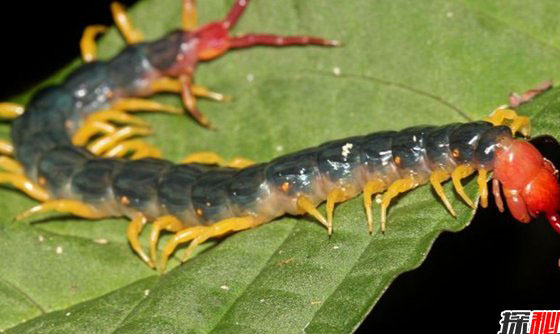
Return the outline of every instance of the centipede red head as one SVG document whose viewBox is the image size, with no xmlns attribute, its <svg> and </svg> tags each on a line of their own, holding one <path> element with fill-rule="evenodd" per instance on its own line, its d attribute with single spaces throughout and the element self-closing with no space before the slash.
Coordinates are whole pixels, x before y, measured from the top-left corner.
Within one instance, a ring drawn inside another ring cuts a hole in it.
<svg viewBox="0 0 560 334">
<path fill-rule="evenodd" d="M 507 138 L 501 140 L 496 151 L 494 170 L 494 178 L 502 184 L 508 207 L 514 218 L 522 222 L 529 222 L 532 218 L 541 214 L 545 215 L 554 230 L 560 234 L 560 191 L 558 181 L 558 171 L 551 162 L 544 158 L 536 148 L 530 142 Z"/>
</svg>

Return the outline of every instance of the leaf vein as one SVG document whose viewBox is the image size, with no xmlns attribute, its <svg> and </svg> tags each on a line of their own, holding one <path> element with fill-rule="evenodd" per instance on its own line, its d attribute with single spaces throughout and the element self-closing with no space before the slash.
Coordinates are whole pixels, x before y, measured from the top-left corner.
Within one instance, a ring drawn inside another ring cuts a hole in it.
<svg viewBox="0 0 560 334">
<path fill-rule="evenodd" d="M 0 281 L 11 288 L 15 290 L 23 296 L 35 307 L 40 311 L 43 315 L 47 313 L 45 309 L 30 295 L 16 285 L 10 282 L 4 278 L 0 277 Z"/>
<path fill-rule="evenodd" d="M 366 81 L 375 82 L 382 85 L 390 87 L 395 87 L 427 98 L 435 101 L 440 104 L 441 104 L 455 112 L 455 113 L 466 121 L 473 121 L 473 119 L 460 108 L 456 106 L 452 103 L 444 98 L 437 95 L 409 85 L 403 83 L 392 81 L 377 77 L 369 75 L 349 73 L 342 73 L 337 76 L 340 77 L 352 78 Z M 317 71 L 308 71 L 311 73 L 330 77 L 333 75 L 331 72 Z"/>
</svg>

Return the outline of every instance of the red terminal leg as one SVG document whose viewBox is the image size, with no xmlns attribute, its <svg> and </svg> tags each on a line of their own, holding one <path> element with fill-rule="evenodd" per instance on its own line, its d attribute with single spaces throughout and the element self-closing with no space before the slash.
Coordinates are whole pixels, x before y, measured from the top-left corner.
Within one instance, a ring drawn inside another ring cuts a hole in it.
<svg viewBox="0 0 560 334">
<path fill-rule="evenodd" d="M 237 0 L 223 20 L 209 23 L 191 32 L 196 22 L 196 12 L 194 8 L 195 0 L 184 0 L 184 21 L 183 25 L 186 30 L 184 47 L 182 53 L 178 55 L 176 64 L 161 74 L 165 76 L 179 77 L 181 82 L 183 100 L 186 107 L 195 119 L 203 125 L 209 127 L 210 122 L 198 111 L 192 91 L 192 75 L 197 62 L 210 60 L 220 56 L 233 48 L 245 48 L 258 45 L 277 46 L 304 45 L 331 46 L 339 46 L 338 41 L 309 36 L 284 36 L 269 34 L 248 34 L 234 37 L 229 35 L 229 30 L 235 25 L 242 15 L 250 0 Z"/>
<path fill-rule="evenodd" d="M 230 48 L 243 48 L 260 45 L 267 46 L 279 46 L 302 45 L 334 46 L 338 46 L 339 42 L 335 40 L 330 40 L 309 36 L 281 36 L 269 34 L 248 34 L 237 37 L 230 37 Z"/>
<path fill-rule="evenodd" d="M 226 29 L 231 29 L 237 22 L 240 17 L 243 13 L 247 6 L 249 2 L 249 0 L 238 0 L 232 7 L 226 17 L 222 22 L 222 26 Z"/>
<path fill-rule="evenodd" d="M 250 0 L 237 0 L 224 20 L 214 22 L 207 24 L 195 31 L 195 36 L 198 40 L 197 53 L 199 60 L 209 60 L 224 54 L 229 48 L 244 48 L 258 45 L 279 46 L 302 45 L 335 46 L 341 45 L 338 41 L 309 36 L 284 36 L 268 34 L 248 34 L 235 37 L 229 36 L 229 31 L 236 23 L 243 13 Z"/>
</svg>

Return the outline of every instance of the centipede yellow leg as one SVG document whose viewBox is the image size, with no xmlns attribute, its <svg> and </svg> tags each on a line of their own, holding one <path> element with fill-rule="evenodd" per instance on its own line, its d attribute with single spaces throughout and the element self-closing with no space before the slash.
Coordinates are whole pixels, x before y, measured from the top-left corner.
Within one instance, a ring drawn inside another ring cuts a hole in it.
<svg viewBox="0 0 560 334">
<path fill-rule="evenodd" d="M 120 99 L 112 105 L 112 108 L 125 111 L 131 112 L 140 111 L 163 112 L 174 114 L 182 114 L 184 113 L 182 109 L 177 107 L 172 106 L 163 104 L 155 101 L 145 99 L 137 98 L 124 98 Z"/>
<path fill-rule="evenodd" d="M 517 113 L 513 110 L 509 109 L 497 109 L 492 112 L 490 116 L 484 118 L 483 120 L 492 123 L 494 126 L 503 125 L 505 120 L 512 120 L 516 118 L 517 117 Z"/>
<path fill-rule="evenodd" d="M 82 218 L 91 219 L 99 219 L 107 216 L 97 209 L 85 203 L 76 200 L 62 199 L 58 200 L 49 200 L 26 211 L 16 217 L 16 220 L 21 220 L 33 215 L 41 213 L 45 213 L 53 211 L 61 213 L 68 213 Z"/>
<path fill-rule="evenodd" d="M 188 242 L 194 239 L 202 234 L 206 230 L 210 228 L 207 226 L 194 226 L 196 227 L 191 227 L 178 231 L 167 243 L 161 253 L 160 268 L 159 268 L 161 272 L 165 272 L 168 260 L 171 255 L 175 250 L 178 245 Z"/>
<path fill-rule="evenodd" d="M 149 123 L 145 121 L 138 117 L 132 116 L 121 110 L 106 109 L 94 113 L 88 116 L 87 119 L 88 121 L 111 122 L 128 125 L 132 125 L 149 127 Z"/>
<path fill-rule="evenodd" d="M 211 225 L 198 236 L 192 240 L 182 257 L 182 263 L 189 259 L 197 247 L 199 245 L 203 243 L 207 240 L 214 237 L 221 236 L 228 233 L 241 231 L 252 228 L 258 225 L 257 221 L 253 217 L 249 216 L 242 217 L 229 218 L 213 224 Z"/>
<path fill-rule="evenodd" d="M 97 59 L 97 48 L 95 40 L 98 35 L 106 31 L 108 27 L 101 25 L 90 25 L 85 28 L 82 37 L 80 41 L 80 46 L 82 58 L 85 62 L 91 62 Z"/>
<path fill-rule="evenodd" d="M 335 204 L 351 199 L 347 189 L 340 187 L 342 188 L 336 188 L 329 192 L 327 196 L 326 206 L 327 216 L 327 226 L 331 228 L 328 229 L 328 234 L 332 236 L 333 217 Z"/>
<path fill-rule="evenodd" d="M 488 117 L 484 118 L 484 120 L 491 123 L 496 126 L 501 125 L 508 125 L 511 129 L 513 134 L 520 132 L 523 136 L 527 137 L 530 135 L 531 127 L 530 121 L 528 117 L 524 116 L 519 116 L 514 110 L 508 109 L 497 109 Z"/>
<path fill-rule="evenodd" d="M 35 200 L 43 202 L 49 199 L 48 193 L 41 187 L 28 179 L 27 177 L 20 173 L 9 172 L 5 173 L 0 173 L 0 184 L 7 183 L 11 185 L 15 188 L 23 192 Z"/>
<path fill-rule="evenodd" d="M 316 208 L 316 207 L 311 201 L 308 197 L 302 195 L 300 196 L 299 196 L 296 203 L 298 208 L 302 213 L 306 213 L 312 216 L 316 219 L 323 225 L 327 228 L 328 231 L 332 231 L 332 225 L 329 225 L 329 223 L 324 217 Z"/>
<path fill-rule="evenodd" d="M 200 124 L 206 127 L 210 127 L 210 123 L 206 116 L 198 110 L 195 96 L 200 96 L 205 97 L 219 101 L 229 101 L 231 98 L 222 94 L 211 91 L 205 87 L 193 84 L 190 76 L 186 75 L 181 75 L 178 80 L 164 77 L 154 82 L 151 86 L 152 92 L 171 92 L 180 93 L 182 98 L 183 104 L 186 109 L 193 118 Z"/>
<path fill-rule="evenodd" d="M 100 155 L 109 150 L 116 145 L 121 141 L 129 138 L 135 136 L 143 136 L 151 134 L 151 130 L 146 128 L 126 126 L 121 128 L 114 132 L 106 135 L 96 140 L 87 147 L 89 151 L 96 155 Z"/>
<path fill-rule="evenodd" d="M 233 159 L 228 162 L 224 165 L 225 167 L 238 168 L 245 168 L 255 164 L 255 162 L 249 159 L 248 159 L 241 157 L 234 157 Z"/>
<path fill-rule="evenodd" d="M 23 168 L 20 163 L 13 159 L 9 157 L 5 156 L 0 156 L 0 168 L 4 169 L 6 171 L 10 172 L 14 174 L 18 174 L 23 175 Z"/>
<path fill-rule="evenodd" d="M 176 217 L 170 215 L 166 215 L 158 218 L 152 225 L 151 233 L 150 238 L 150 256 L 153 263 L 156 263 L 156 259 L 157 245 L 159 239 L 160 231 L 165 230 L 171 232 L 177 232 L 185 228 L 183 225 Z"/>
<path fill-rule="evenodd" d="M 239 157 L 234 157 L 231 161 L 227 162 L 221 157 L 217 154 L 213 152 L 207 151 L 202 151 L 189 154 L 188 156 L 181 160 L 181 163 L 196 163 L 212 165 L 217 165 L 226 167 L 239 168 L 244 168 L 254 164 L 254 161 L 245 158 Z"/>
<path fill-rule="evenodd" d="M 385 231 L 386 219 L 386 213 L 392 199 L 401 193 L 411 190 L 418 186 L 418 182 L 412 178 L 406 178 L 397 180 L 390 185 L 387 189 L 387 191 L 383 194 L 381 206 L 381 230 L 384 234 Z"/>
<path fill-rule="evenodd" d="M 200 97 L 202 97 L 221 102 L 227 102 L 231 101 L 232 97 L 228 95 L 224 95 L 224 94 L 212 91 L 208 88 L 204 86 L 193 84 L 191 88 L 193 95 Z"/>
<path fill-rule="evenodd" d="M 168 77 L 163 77 L 153 81 L 150 86 L 153 93 L 163 92 L 180 93 L 182 92 L 182 86 L 180 80 L 174 78 Z"/>
<path fill-rule="evenodd" d="M 158 149 L 147 143 L 140 140 L 134 140 L 126 141 L 116 144 L 120 140 L 128 135 L 124 132 L 136 129 L 136 134 L 130 134 L 127 136 L 137 135 L 141 135 L 149 131 L 147 123 L 139 118 L 132 116 L 120 111 L 112 110 L 106 110 L 95 113 L 89 116 L 83 126 L 74 133 L 72 140 L 75 145 L 83 146 L 95 135 L 100 133 L 106 135 L 92 145 L 92 153 L 98 154 L 107 151 L 104 155 L 109 157 L 122 156 L 132 150 L 136 150 L 132 156 L 133 159 L 148 157 L 161 157 L 161 153 Z M 107 121 L 131 124 L 141 126 L 146 126 L 146 130 L 139 130 L 135 127 L 123 128 L 118 128 Z M 100 147 L 94 145 L 109 145 L 106 147 Z M 109 141 L 104 144 L 103 140 Z M 145 131 L 139 134 L 138 131 Z M 111 145 L 115 145 L 112 149 Z M 109 142 L 112 140 L 116 142 Z"/>
<path fill-rule="evenodd" d="M 529 117 L 525 116 L 517 116 L 513 121 L 510 126 L 511 129 L 514 134 L 518 132 L 519 132 L 525 137 L 529 137 L 531 130 L 531 125 Z"/>
<path fill-rule="evenodd" d="M 187 31 L 191 31 L 195 29 L 197 25 L 197 13 L 195 4 L 195 0 L 183 0 L 182 17 L 182 24 L 183 30 Z"/>
<path fill-rule="evenodd" d="M 130 18 L 126 10 L 121 4 L 117 2 L 113 2 L 111 5 L 111 9 L 114 20 L 119 30 L 127 42 L 129 44 L 133 44 L 138 43 L 143 41 L 143 36 L 141 32 L 134 27 Z"/>
<path fill-rule="evenodd" d="M 7 102 L 3 102 L 1 103 L 0 104 L 0 118 L 3 119 L 14 119 L 20 116 L 24 112 L 24 108 L 22 105 L 14 103 Z"/>
<path fill-rule="evenodd" d="M 363 191 L 363 202 L 367 217 L 368 230 L 371 235 L 373 232 L 373 226 L 372 203 L 372 197 L 374 194 L 382 192 L 386 188 L 385 183 L 379 180 L 370 180 L 365 184 Z"/>
<path fill-rule="evenodd" d="M 155 81 L 151 84 L 151 88 L 154 93 L 159 92 L 163 92 L 182 93 L 182 85 L 180 80 L 168 77 L 164 77 Z M 191 84 L 191 90 L 193 95 L 199 97 L 203 97 L 217 101 L 222 102 L 226 102 L 232 100 L 231 96 L 226 95 L 216 92 L 212 91 L 207 87 L 195 84 Z"/>
<path fill-rule="evenodd" d="M 117 129 L 114 125 L 104 122 L 91 120 L 85 122 L 83 126 L 78 129 L 72 136 L 72 144 L 79 146 L 83 146 L 95 135 L 99 133 L 107 134 L 114 133 Z"/>
<path fill-rule="evenodd" d="M 134 152 L 131 157 L 133 159 L 138 159 L 150 157 L 155 158 L 160 158 L 162 155 L 160 150 L 144 141 L 137 139 L 132 139 L 121 142 L 105 153 L 104 152 L 103 156 L 108 157 L 122 157 L 128 153 L 132 151 Z"/>
<path fill-rule="evenodd" d="M 205 127 L 209 128 L 211 127 L 210 122 L 207 117 L 198 110 L 195 98 L 192 91 L 192 81 L 190 76 L 186 75 L 179 76 L 179 78 L 181 85 L 181 95 L 183 103 L 185 107 L 191 116 L 201 125 Z"/>
<path fill-rule="evenodd" d="M 488 205 L 488 190 L 487 183 L 488 171 L 482 168 L 478 170 L 478 172 L 477 183 L 479 188 L 480 198 L 480 203 L 483 208 L 486 208 Z"/>
<path fill-rule="evenodd" d="M 446 196 L 441 183 L 449 179 L 450 176 L 449 173 L 443 170 L 439 170 L 434 172 L 430 175 L 430 182 L 435 191 L 442 201 L 447 209 L 453 217 L 456 217 L 457 215 L 451 204 Z"/>
<path fill-rule="evenodd" d="M 196 152 L 188 155 L 188 156 L 181 160 L 181 163 L 196 163 L 214 165 L 225 165 L 225 160 L 217 154 L 213 152 L 207 151 L 202 151 L 200 152 Z"/>
<path fill-rule="evenodd" d="M 9 142 L 5 140 L 0 140 L 0 154 L 8 155 L 12 155 L 14 150 L 13 145 Z"/>
<path fill-rule="evenodd" d="M 99 133 L 107 134 L 114 133 L 117 129 L 111 122 L 126 125 L 134 125 L 144 127 L 149 127 L 150 124 L 140 118 L 130 115 L 125 112 L 117 110 L 103 110 L 92 114 L 87 117 L 82 127 L 79 128 L 73 135 L 72 140 L 74 145 L 83 146 L 91 139 L 91 137 Z"/>
<path fill-rule="evenodd" d="M 147 218 L 141 213 L 136 213 L 133 217 L 132 221 L 129 224 L 127 230 L 127 237 L 132 249 L 140 256 L 140 258 L 152 268 L 154 268 L 155 264 L 145 253 L 140 245 L 139 236 L 147 222 Z"/>
<path fill-rule="evenodd" d="M 470 207 L 474 209 L 475 207 L 473 202 L 468 196 L 465 192 L 461 182 L 462 179 L 467 177 L 473 173 L 474 171 L 473 167 L 469 165 L 458 165 L 453 171 L 451 175 L 453 184 L 456 191 L 460 196 Z"/>
</svg>

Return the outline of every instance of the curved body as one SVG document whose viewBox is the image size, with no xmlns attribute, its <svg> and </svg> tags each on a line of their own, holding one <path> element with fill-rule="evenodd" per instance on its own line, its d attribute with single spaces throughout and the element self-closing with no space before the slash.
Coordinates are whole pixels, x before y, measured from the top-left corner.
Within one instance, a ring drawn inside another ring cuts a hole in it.
<svg viewBox="0 0 560 334">
<path fill-rule="evenodd" d="M 25 113 L 13 122 L 12 137 L 16 159 L 22 163 L 30 177 L 36 180 L 37 170 L 40 158 L 53 148 L 72 145 L 71 137 L 82 125 L 87 116 L 100 110 L 108 108 L 116 101 L 123 98 L 153 95 L 152 83 L 170 73 L 177 65 L 175 60 L 181 52 L 181 45 L 186 45 L 190 48 L 195 48 L 195 42 L 189 42 L 189 32 L 176 31 L 157 41 L 132 45 L 128 46 L 111 60 L 94 62 L 83 65 L 67 77 L 62 84 L 44 89 L 35 94 L 27 105 Z M 196 63 L 196 56 L 187 60 L 192 69 Z M 83 153 L 83 150 L 75 149 Z"/>
</svg>

